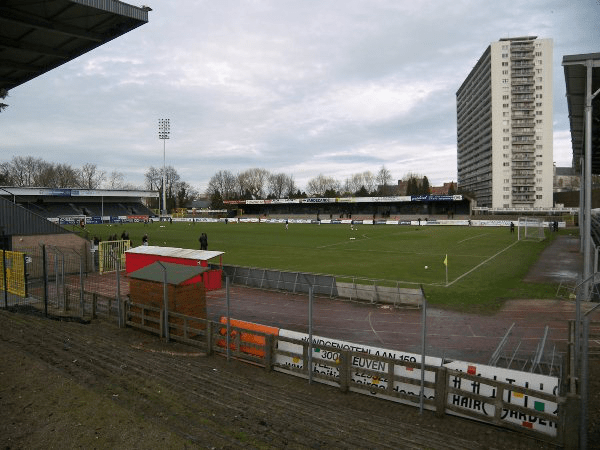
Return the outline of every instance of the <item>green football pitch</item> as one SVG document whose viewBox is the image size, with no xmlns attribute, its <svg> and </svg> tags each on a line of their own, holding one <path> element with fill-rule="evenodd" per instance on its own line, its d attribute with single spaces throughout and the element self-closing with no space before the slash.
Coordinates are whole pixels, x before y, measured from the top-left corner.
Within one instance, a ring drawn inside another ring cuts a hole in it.
<svg viewBox="0 0 600 450">
<path fill-rule="evenodd" d="M 493 311 L 507 298 L 553 298 L 556 292 L 556 285 L 526 283 L 522 281 L 531 266 L 554 237 L 553 233 L 546 232 L 547 239 L 541 242 L 517 241 L 516 231 L 512 235 L 507 227 L 411 226 L 389 225 L 359 225 L 351 229 L 350 225 L 324 224 L 291 224 L 287 230 L 284 224 L 258 223 L 190 223 L 184 222 L 162 223 L 155 222 L 151 224 L 87 225 L 90 237 L 97 236 L 103 240 L 116 233 L 119 238 L 124 229 L 128 232 L 133 246 L 141 245 L 142 236 L 147 232 L 150 245 L 199 249 L 199 237 L 202 232 L 207 233 L 209 250 L 224 251 L 223 264 L 337 275 L 345 279 L 353 277 L 380 280 L 377 284 L 410 287 L 422 286 L 430 303 L 463 310 Z"/>
</svg>

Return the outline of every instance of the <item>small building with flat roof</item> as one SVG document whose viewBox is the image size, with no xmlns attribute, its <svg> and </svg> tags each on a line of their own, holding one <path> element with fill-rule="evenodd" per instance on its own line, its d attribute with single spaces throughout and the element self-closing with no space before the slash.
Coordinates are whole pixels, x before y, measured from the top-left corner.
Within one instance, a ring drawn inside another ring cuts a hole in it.
<svg viewBox="0 0 600 450">
<path fill-rule="evenodd" d="M 170 247 L 148 246 L 139 246 L 125 252 L 125 261 L 126 273 L 131 276 L 132 272 L 135 272 L 158 261 L 183 266 L 193 266 L 207 268 L 202 274 L 202 280 L 206 290 L 216 290 L 222 287 L 221 276 L 222 278 L 222 256 L 225 252 L 202 250 L 186 249 Z M 219 257 L 218 268 L 209 267 L 209 261 Z"/>
</svg>

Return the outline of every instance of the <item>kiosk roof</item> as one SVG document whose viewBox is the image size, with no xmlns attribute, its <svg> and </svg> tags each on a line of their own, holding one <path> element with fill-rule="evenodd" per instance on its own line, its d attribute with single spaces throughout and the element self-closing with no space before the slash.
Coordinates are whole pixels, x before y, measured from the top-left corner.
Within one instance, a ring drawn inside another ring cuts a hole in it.
<svg viewBox="0 0 600 450">
<path fill-rule="evenodd" d="M 224 252 L 218 251 L 198 250 L 169 247 L 149 246 L 139 246 L 126 251 L 126 253 L 153 255 L 178 258 L 207 261 L 224 254 Z"/>
</svg>

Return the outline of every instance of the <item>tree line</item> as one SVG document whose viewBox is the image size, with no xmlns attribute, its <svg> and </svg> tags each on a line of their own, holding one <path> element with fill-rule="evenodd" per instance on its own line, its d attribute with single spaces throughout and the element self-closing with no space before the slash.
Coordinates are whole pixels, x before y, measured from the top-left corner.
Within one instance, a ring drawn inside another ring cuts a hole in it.
<svg viewBox="0 0 600 450">
<path fill-rule="evenodd" d="M 295 182 L 293 176 L 283 173 L 272 173 L 265 169 L 259 168 L 248 169 L 235 175 L 227 170 L 221 170 L 212 176 L 208 184 L 206 195 L 209 199 L 213 208 L 222 208 L 224 201 L 234 200 L 271 199 L 284 198 L 331 197 L 354 196 L 361 197 L 398 195 L 402 182 L 406 183 L 406 190 L 402 189 L 402 195 L 423 195 L 431 192 L 427 177 L 409 173 L 397 184 L 391 184 L 393 179 L 390 171 L 383 165 L 377 173 L 367 171 L 353 174 L 346 178 L 343 182 L 332 177 L 320 174 L 309 180 L 304 191 L 301 191 Z"/>
<path fill-rule="evenodd" d="M 162 200 L 163 180 L 163 168 L 150 167 L 145 174 L 145 186 L 137 186 L 126 181 L 124 174 L 116 170 L 107 174 L 95 164 L 87 163 L 80 167 L 74 167 L 65 163 L 55 163 L 46 161 L 41 158 L 15 156 L 9 161 L 0 163 L 0 185 L 22 187 L 68 188 L 91 189 L 128 190 L 154 190 L 159 191 Z M 186 207 L 190 201 L 198 198 L 198 192 L 182 179 L 173 166 L 167 166 L 165 172 L 167 209 L 172 210 L 178 207 Z M 151 199 L 149 207 L 159 209 L 159 199 Z"/>
<path fill-rule="evenodd" d="M 320 174 L 309 180 L 304 191 L 297 185 L 293 176 L 282 172 L 272 173 L 264 168 L 253 168 L 234 174 L 228 170 L 220 170 L 210 178 L 205 194 L 213 208 L 222 208 L 225 200 L 235 200 L 320 197 L 339 197 L 354 196 L 359 197 L 401 195 L 425 195 L 430 193 L 430 187 L 427 177 L 409 173 L 404 176 L 398 183 L 392 184 L 392 174 L 384 165 L 377 173 L 368 171 L 352 174 L 342 181 L 330 176 Z M 149 207 L 159 209 L 163 190 L 163 167 L 149 167 L 144 175 L 145 186 L 136 186 L 125 181 L 124 174 L 116 170 L 107 174 L 95 164 L 87 163 L 80 167 L 74 167 L 68 164 L 48 162 L 40 158 L 15 156 L 9 161 L 0 163 L 0 185 L 29 187 L 129 190 L 147 190 L 158 191 L 160 195 L 158 199 L 151 199 Z M 165 170 L 165 186 L 167 210 L 188 207 L 191 202 L 199 197 L 199 193 L 188 182 L 184 181 L 173 166 L 167 166 Z"/>
</svg>

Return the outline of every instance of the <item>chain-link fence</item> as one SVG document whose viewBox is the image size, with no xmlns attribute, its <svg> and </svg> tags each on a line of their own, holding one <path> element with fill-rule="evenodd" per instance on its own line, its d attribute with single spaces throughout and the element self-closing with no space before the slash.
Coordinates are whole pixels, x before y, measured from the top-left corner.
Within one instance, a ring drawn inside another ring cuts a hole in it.
<svg viewBox="0 0 600 450">
<path fill-rule="evenodd" d="M 129 292 L 129 284 L 122 269 L 122 251 L 105 254 L 104 259 L 110 258 L 114 271 L 99 273 L 96 255 L 91 245 L 78 249 L 41 244 L 35 247 L 19 248 L 13 252 L 4 252 L 0 257 L 1 278 L 0 293 L 4 296 L 0 301 L 0 307 L 16 309 L 27 309 L 49 316 L 89 318 L 101 315 L 116 318 L 120 307 L 119 300 L 125 298 Z"/>
</svg>

